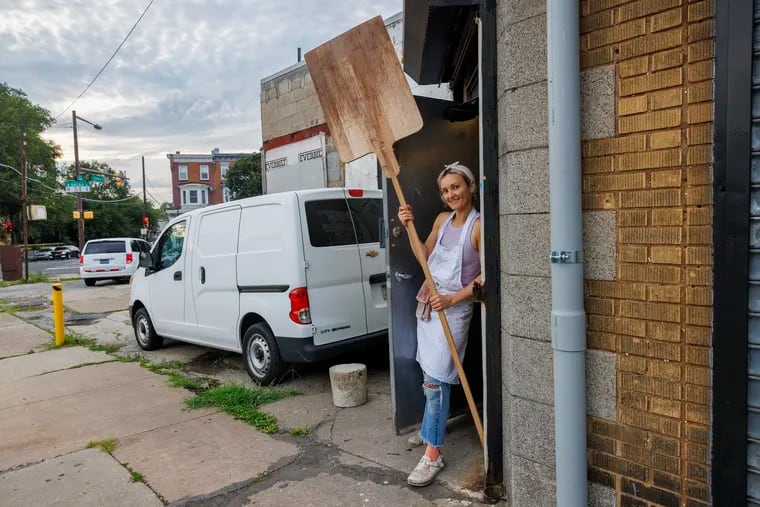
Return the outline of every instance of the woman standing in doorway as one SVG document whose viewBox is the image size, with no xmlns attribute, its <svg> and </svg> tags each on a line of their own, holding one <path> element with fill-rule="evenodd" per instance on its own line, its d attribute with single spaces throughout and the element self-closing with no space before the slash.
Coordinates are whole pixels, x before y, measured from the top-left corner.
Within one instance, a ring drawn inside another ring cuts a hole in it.
<svg viewBox="0 0 760 507">
<path fill-rule="evenodd" d="M 446 166 L 437 179 L 441 199 L 453 211 L 440 213 L 436 218 L 430 233 L 422 246 L 422 252 L 414 252 L 419 262 L 427 262 L 438 294 L 430 297 L 426 282 L 418 294 L 417 329 L 417 361 L 424 372 L 423 388 L 426 398 L 426 405 L 419 437 L 427 446 L 423 456 L 408 478 L 408 483 L 413 486 L 427 486 L 445 465 L 439 448 L 443 445 L 449 410 L 451 386 L 460 382 L 437 311 L 444 310 L 461 361 L 464 357 L 469 327 L 473 312 L 473 285 L 480 273 L 479 249 L 480 237 L 479 214 L 472 204 L 476 186 L 472 172 L 465 166 L 455 162 Z M 398 218 L 405 227 L 414 219 L 411 206 L 399 208 Z"/>
</svg>

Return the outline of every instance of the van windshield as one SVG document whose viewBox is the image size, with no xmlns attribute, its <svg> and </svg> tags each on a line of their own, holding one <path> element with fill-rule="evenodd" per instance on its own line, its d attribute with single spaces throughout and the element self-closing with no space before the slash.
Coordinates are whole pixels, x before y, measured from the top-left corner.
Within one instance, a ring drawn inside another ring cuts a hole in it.
<svg viewBox="0 0 760 507">
<path fill-rule="evenodd" d="M 126 245 L 124 241 L 98 241 L 100 242 L 87 243 L 84 254 L 121 253 L 126 253 Z"/>
</svg>

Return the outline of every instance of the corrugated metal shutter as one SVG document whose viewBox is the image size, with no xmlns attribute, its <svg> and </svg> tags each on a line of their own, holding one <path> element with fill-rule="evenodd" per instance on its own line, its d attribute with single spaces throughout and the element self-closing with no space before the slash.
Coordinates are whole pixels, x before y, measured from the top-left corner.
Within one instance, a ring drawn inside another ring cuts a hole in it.
<svg viewBox="0 0 760 507">
<path fill-rule="evenodd" d="M 748 346 L 748 422 L 747 485 L 748 505 L 760 506 L 760 0 L 754 0 L 753 51 L 752 86 L 752 123 L 751 134 L 752 156 L 751 179 L 750 225 L 749 305 Z"/>
</svg>

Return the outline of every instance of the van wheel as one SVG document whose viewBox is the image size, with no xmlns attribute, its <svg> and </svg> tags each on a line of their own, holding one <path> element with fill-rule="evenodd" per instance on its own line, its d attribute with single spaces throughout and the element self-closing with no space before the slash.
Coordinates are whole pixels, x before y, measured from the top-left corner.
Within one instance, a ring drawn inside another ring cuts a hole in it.
<svg viewBox="0 0 760 507">
<path fill-rule="evenodd" d="M 144 350 L 154 350 L 160 348 L 163 344 L 163 338 L 157 335 L 151 321 L 147 311 L 145 308 L 140 308 L 135 313 L 133 321 L 134 332 L 138 346 Z"/>
<path fill-rule="evenodd" d="M 257 323 L 249 327 L 246 331 L 243 342 L 243 352 L 247 371 L 249 375 L 254 381 L 263 386 L 269 385 L 279 377 L 283 367 L 283 363 L 276 342 L 270 329 L 265 323 Z"/>
<path fill-rule="evenodd" d="M 85 278 L 84 281 L 85 285 L 89 287 L 91 287 L 95 285 L 96 281 L 95 279 L 89 279 Z"/>
</svg>

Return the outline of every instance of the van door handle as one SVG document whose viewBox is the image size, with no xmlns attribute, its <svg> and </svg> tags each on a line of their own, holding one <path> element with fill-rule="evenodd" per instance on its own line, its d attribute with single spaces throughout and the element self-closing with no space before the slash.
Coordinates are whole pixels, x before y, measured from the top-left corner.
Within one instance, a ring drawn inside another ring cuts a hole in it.
<svg viewBox="0 0 760 507">
<path fill-rule="evenodd" d="M 176 281 L 181 281 L 182 279 L 182 271 L 175 271 L 173 275 L 173 279 Z"/>
<path fill-rule="evenodd" d="M 200 270 L 200 274 L 201 284 L 205 284 L 205 278 L 206 276 L 205 267 L 201 267 Z"/>
<path fill-rule="evenodd" d="M 413 274 L 403 273 L 396 271 L 394 274 L 396 281 L 400 282 L 405 280 L 409 280 L 413 279 L 415 275 Z"/>
</svg>

